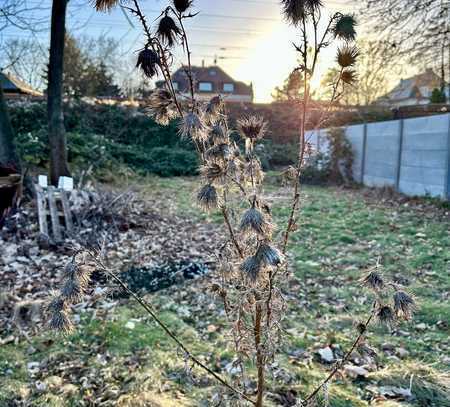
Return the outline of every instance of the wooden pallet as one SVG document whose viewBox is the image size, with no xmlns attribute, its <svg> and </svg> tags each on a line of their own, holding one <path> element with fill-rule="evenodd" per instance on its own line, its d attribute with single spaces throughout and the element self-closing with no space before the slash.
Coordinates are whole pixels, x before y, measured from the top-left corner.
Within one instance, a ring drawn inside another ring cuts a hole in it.
<svg viewBox="0 0 450 407">
<path fill-rule="evenodd" d="M 54 241 L 57 243 L 63 241 L 63 237 L 70 236 L 72 235 L 74 230 L 72 216 L 66 191 L 50 186 L 46 188 L 36 184 L 35 186 L 39 223 L 40 234 L 50 237 L 49 232 L 48 218 L 50 218 L 50 223 Z M 63 218 L 63 223 L 60 222 Z"/>
</svg>

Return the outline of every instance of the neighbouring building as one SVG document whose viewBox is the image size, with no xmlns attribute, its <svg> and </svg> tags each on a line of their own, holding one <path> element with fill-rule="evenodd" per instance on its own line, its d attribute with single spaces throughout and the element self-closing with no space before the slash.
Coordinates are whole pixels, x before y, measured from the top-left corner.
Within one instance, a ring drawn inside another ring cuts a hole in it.
<svg viewBox="0 0 450 407">
<path fill-rule="evenodd" d="M 440 89 L 442 84 L 441 77 L 435 73 L 432 69 L 427 69 L 425 72 L 406 79 L 402 79 L 397 86 L 388 93 L 378 99 L 375 103 L 378 105 L 396 107 L 416 105 L 425 105 L 430 103 L 430 98 L 433 90 L 437 88 Z M 447 100 L 449 99 L 449 90 L 447 85 L 445 89 Z"/>
<path fill-rule="evenodd" d="M 2 86 L 4 94 L 7 97 L 35 96 L 42 96 L 44 95 L 40 92 L 31 88 L 31 87 L 14 76 L 8 73 L 0 72 L 0 85 Z"/>
<path fill-rule="evenodd" d="M 252 103 L 254 97 L 252 84 L 248 85 L 242 82 L 236 81 L 218 66 L 200 67 L 193 66 L 192 69 L 195 91 L 195 95 L 198 100 L 206 101 L 215 95 L 220 94 L 224 96 L 225 101 L 230 102 L 235 102 Z M 180 67 L 172 76 L 172 78 L 175 90 L 184 96 L 190 97 L 190 86 L 188 77 L 186 71 L 186 67 Z M 160 81 L 155 84 L 159 88 L 164 86 L 164 82 Z"/>
</svg>

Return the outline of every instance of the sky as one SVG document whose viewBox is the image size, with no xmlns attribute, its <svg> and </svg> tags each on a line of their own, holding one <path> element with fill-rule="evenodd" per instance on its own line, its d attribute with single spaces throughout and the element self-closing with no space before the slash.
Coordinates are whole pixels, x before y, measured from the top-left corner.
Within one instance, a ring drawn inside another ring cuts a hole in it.
<svg viewBox="0 0 450 407">
<path fill-rule="evenodd" d="M 193 63 L 199 65 L 203 62 L 207 65 L 216 63 L 237 80 L 253 84 L 256 102 L 270 102 L 272 93 L 275 87 L 281 85 L 295 66 L 297 55 L 292 45 L 298 36 L 298 32 L 284 22 L 280 12 L 281 8 L 278 0 L 194 0 L 194 9 L 200 13 L 186 24 L 193 54 Z M 131 63 L 126 63 L 142 45 L 143 40 L 139 25 L 133 18 L 127 19 L 120 7 L 108 13 L 97 13 L 88 0 L 71 0 L 67 21 L 67 30 L 76 36 L 86 35 L 93 37 L 104 35 L 117 39 L 120 43 L 120 51 L 129 76 L 138 78 L 139 72 L 134 70 Z M 8 28 L 0 33 L 0 41 L 12 38 L 33 38 L 38 40 L 44 48 L 48 42 L 48 31 L 45 23 L 41 31 L 32 34 L 12 27 Z M 141 5 L 149 20 L 155 24 L 160 11 L 168 4 L 168 0 L 141 0 Z M 327 13 L 339 10 L 343 12 L 356 12 L 358 1 L 352 0 L 324 0 Z M 33 13 L 33 18 L 50 21 L 50 0 L 27 0 L 30 5 L 42 4 L 44 9 Z M 322 57 L 319 73 L 323 73 L 333 64 L 335 49 L 329 49 Z M 180 49 L 175 54 L 175 68 L 186 60 Z M 321 81 L 319 75 L 316 79 L 316 85 Z"/>
</svg>

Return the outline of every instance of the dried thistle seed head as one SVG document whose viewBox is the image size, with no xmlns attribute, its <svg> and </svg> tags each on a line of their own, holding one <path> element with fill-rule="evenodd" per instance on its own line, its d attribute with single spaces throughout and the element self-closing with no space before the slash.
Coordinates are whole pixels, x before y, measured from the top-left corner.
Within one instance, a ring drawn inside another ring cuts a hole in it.
<svg viewBox="0 0 450 407">
<path fill-rule="evenodd" d="M 83 287 L 81 283 L 77 280 L 71 279 L 67 279 L 64 283 L 63 287 L 61 289 L 61 297 L 69 303 L 76 303 L 82 300 L 85 291 L 85 287 Z"/>
<path fill-rule="evenodd" d="M 59 296 L 58 297 L 54 297 L 47 306 L 47 309 L 49 313 L 59 312 L 65 310 L 67 307 L 65 299 Z"/>
<path fill-rule="evenodd" d="M 171 93 L 165 89 L 156 89 L 151 95 L 149 99 L 149 106 L 147 110 L 153 119 L 159 124 L 165 126 L 169 124 L 171 120 L 178 117 L 178 112 L 174 103 L 172 97 Z"/>
<path fill-rule="evenodd" d="M 259 116 L 250 116 L 238 120 L 237 125 L 238 123 L 238 128 L 243 137 L 253 140 L 261 139 L 265 135 L 267 125 L 263 117 Z"/>
<path fill-rule="evenodd" d="M 181 137 L 186 138 L 190 137 L 196 140 L 205 140 L 207 137 L 207 128 L 203 121 L 203 119 L 197 114 L 193 112 L 188 112 L 190 113 L 185 114 L 182 120 L 179 131 Z"/>
<path fill-rule="evenodd" d="M 95 0 L 95 7 L 97 11 L 109 11 L 119 3 L 119 0 Z"/>
<path fill-rule="evenodd" d="M 206 156 L 208 159 L 212 159 L 221 160 L 225 161 L 231 158 L 231 151 L 229 145 L 226 143 L 221 143 L 216 145 L 215 145 L 210 148 L 206 151 Z"/>
<path fill-rule="evenodd" d="M 337 61 L 339 65 L 343 68 L 346 68 L 355 65 L 357 59 L 360 54 L 360 53 L 359 49 L 355 46 L 350 46 L 346 44 L 342 47 L 338 49 L 337 56 Z"/>
<path fill-rule="evenodd" d="M 323 5 L 322 0 L 282 0 L 283 13 L 287 21 L 294 25 L 298 25 L 301 21 L 320 9 Z"/>
<path fill-rule="evenodd" d="M 253 206 L 253 207 L 244 212 L 241 221 L 240 226 L 240 230 L 245 233 L 252 232 L 252 231 L 261 236 L 270 236 L 272 231 L 272 227 L 271 223 L 266 220 L 266 216 L 263 215 L 263 213 Z"/>
<path fill-rule="evenodd" d="M 227 169 L 217 163 L 210 162 L 205 165 L 201 167 L 200 171 L 201 173 L 210 183 L 217 182 L 221 183 L 225 181 L 227 172 Z"/>
<path fill-rule="evenodd" d="M 357 25 L 356 18 L 352 15 L 342 15 L 341 13 L 338 17 L 333 27 L 333 31 L 336 38 L 341 39 L 347 41 L 351 41 L 355 40 L 356 36 L 356 31 L 355 29 Z"/>
<path fill-rule="evenodd" d="M 68 281 L 73 281 L 80 285 L 83 290 L 87 288 L 90 282 L 91 276 L 91 269 L 85 265 L 81 265 L 77 263 L 75 258 L 73 258 L 65 265 L 63 272 L 63 278 Z"/>
<path fill-rule="evenodd" d="M 145 76 L 149 78 L 153 78 L 157 74 L 157 70 L 159 66 L 160 62 L 159 56 L 152 50 L 147 48 L 139 52 L 136 68 L 140 68 L 143 72 Z"/>
<path fill-rule="evenodd" d="M 174 6 L 179 13 L 183 13 L 184 12 L 192 5 L 193 1 L 191 0 L 173 0 L 173 2 Z"/>
<path fill-rule="evenodd" d="M 209 211 L 217 208 L 219 204 L 218 200 L 218 196 L 216 188 L 212 184 L 208 184 L 203 186 L 198 193 L 197 198 L 199 204 L 204 210 Z"/>
<path fill-rule="evenodd" d="M 69 279 L 74 279 L 79 271 L 79 267 L 77 262 L 76 262 L 75 258 L 72 258 L 65 266 L 63 270 L 63 277 Z"/>
<path fill-rule="evenodd" d="M 240 270 L 244 275 L 250 279 L 250 280 L 255 281 L 257 280 L 260 274 L 262 266 L 261 261 L 256 257 L 258 256 L 250 256 L 243 261 L 240 266 Z"/>
<path fill-rule="evenodd" d="M 383 278 L 381 274 L 375 270 L 369 273 L 364 277 L 362 281 L 365 286 L 371 289 L 376 290 L 382 290 L 385 286 L 385 284 Z"/>
<path fill-rule="evenodd" d="M 273 266 L 274 267 L 279 265 L 282 261 L 282 255 L 278 250 L 267 243 L 260 243 L 255 257 L 265 264 L 269 266 Z"/>
<path fill-rule="evenodd" d="M 59 297 L 55 297 L 49 304 L 47 308 L 50 316 L 49 324 L 50 328 L 67 334 L 71 333 L 73 330 L 73 325 L 68 312 L 66 304 L 63 298 Z"/>
<path fill-rule="evenodd" d="M 378 310 L 377 311 L 377 317 L 380 323 L 385 324 L 389 326 L 395 321 L 395 315 L 392 309 L 389 305 L 383 305 L 385 306 L 380 306 Z"/>
<path fill-rule="evenodd" d="M 50 328 L 68 335 L 74 331 L 74 327 L 69 315 L 69 313 L 65 310 L 53 313 L 51 316 L 49 323 Z"/>
<path fill-rule="evenodd" d="M 344 83 L 350 85 L 352 85 L 356 83 L 357 81 L 357 75 L 355 71 L 351 69 L 347 69 L 341 73 L 340 80 Z"/>
<path fill-rule="evenodd" d="M 172 17 L 165 15 L 160 21 L 158 26 L 157 35 L 159 39 L 170 47 L 174 45 L 177 36 L 181 35 L 181 30 L 177 25 Z"/>
<path fill-rule="evenodd" d="M 215 123 L 212 127 L 210 133 L 210 138 L 211 142 L 216 143 L 221 143 L 228 142 L 230 132 L 223 125 L 219 123 Z"/>
<path fill-rule="evenodd" d="M 220 115 L 223 110 L 224 104 L 223 99 L 219 94 L 211 99 L 210 100 L 206 106 L 205 112 L 208 117 L 210 120 L 214 120 L 215 118 L 220 117 Z"/>
<path fill-rule="evenodd" d="M 283 171 L 281 175 L 284 180 L 289 181 L 295 180 L 298 176 L 298 169 L 292 166 L 290 166 L 285 170 Z"/>
<path fill-rule="evenodd" d="M 407 320 L 411 319 L 413 313 L 416 309 L 416 305 L 414 299 L 407 293 L 403 291 L 396 291 L 394 295 L 394 309 L 398 317 L 402 317 Z"/>
</svg>

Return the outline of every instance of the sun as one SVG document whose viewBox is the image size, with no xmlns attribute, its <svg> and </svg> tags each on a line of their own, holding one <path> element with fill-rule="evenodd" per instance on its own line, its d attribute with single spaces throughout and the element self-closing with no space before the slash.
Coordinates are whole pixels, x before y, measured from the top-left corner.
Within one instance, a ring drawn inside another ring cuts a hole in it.
<svg viewBox="0 0 450 407">
<path fill-rule="evenodd" d="M 280 22 L 264 28 L 264 35 L 248 43 L 249 50 L 246 56 L 239 65 L 235 67 L 234 75 L 244 81 L 253 83 L 255 95 L 255 102 L 260 103 L 266 103 L 271 101 L 271 94 L 276 86 L 280 86 L 293 68 L 296 62 L 296 55 L 289 38 L 292 38 L 292 30 L 284 24 Z"/>
</svg>

